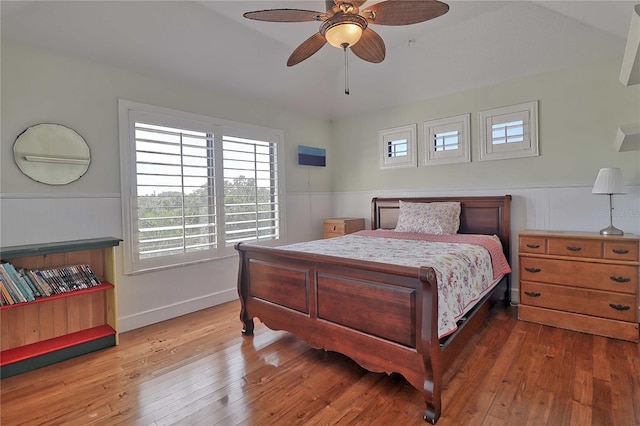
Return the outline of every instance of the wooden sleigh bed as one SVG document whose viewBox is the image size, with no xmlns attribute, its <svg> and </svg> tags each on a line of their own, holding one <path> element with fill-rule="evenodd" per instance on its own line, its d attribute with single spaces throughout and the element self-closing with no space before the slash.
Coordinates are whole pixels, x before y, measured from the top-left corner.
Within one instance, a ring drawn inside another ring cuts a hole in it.
<svg viewBox="0 0 640 426">
<path fill-rule="evenodd" d="M 409 267 L 273 248 L 241 243 L 235 246 L 240 258 L 238 285 L 244 336 L 253 336 L 253 318 L 257 317 L 270 329 L 288 331 L 313 347 L 344 354 L 366 369 L 375 372 L 398 373 L 423 394 L 426 405 L 425 420 L 435 424 L 441 413 L 441 395 L 444 373 L 487 317 L 490 303 L 500 298 L 494 294 L 506 287 L 507 300 L 509 290 L 508 275 L 473 307 L 458 323 L 457 331 L 443 339 L 438 339 L 438 298 L 436 273 L 429 265 Z M 495 235 L 499 237 L 507 260 L 509 260 L 510 226 L 510 195 L 500 196 L 448 198 L 373 198 L 371 228 L 395 229 L 399 213 L 399 200 L 416 203 L 459 201 L 461 205 L 459 233 Z"/>
</svg>

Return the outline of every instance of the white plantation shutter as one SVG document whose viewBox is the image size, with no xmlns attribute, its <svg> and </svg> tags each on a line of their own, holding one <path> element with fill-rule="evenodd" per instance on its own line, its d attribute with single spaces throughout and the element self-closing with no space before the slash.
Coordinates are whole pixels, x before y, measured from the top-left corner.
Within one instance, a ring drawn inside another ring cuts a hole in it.
<svg viewBox="0 0 640 426">
<path fill-rule="evenodd" d="M 447 151 L 455 151 L 459 149 L 459 141 L 460 133 L 458 129 L 455 129 L 447 131 L 443 131 L 433 134 L 434 152 L 441 153 Z"/>
<path fill-rule="evenodd" d="M 401 139 L 391 140 L 387 141 L 387 157 L 392 158 L 406 156 L 408 155 L 408 140 L 405 138 Z"/>
<path fill-rule="evenodd" d="M 163 256 L 181 254 L 210 249 L 217 247 L 215 211 L 215 179 L 213 141 L 213 134 L 135 122 L 136 186 L 137 212 L 137 238 L 139 255 L 141 259 Z"/>
<path fill-rule="evenodd" d="M 539 156 L 537 130 L 538 126 L 537 119 L 537 101 L 483 111 L 479 112 L 480 136 L 480 160 L 489 160 Z"/>
<path fill-rule="evenodd" d="M 229 246 L 241 241 L 250 242 L 277 239 L 279 235 L 279 199 L 277 169 L 277 146 L 273 142 L 253 140 L 227 136 L 223 136 L 223 152 L 225 243 Z"/>
<path fill-rule="evenodd" d="M 496 117 L 487 117 L 487 132 L 490 133 L 490 143 L 488 147 L 488 152 L 496 152 L 520 149 L 519 150 L 527 149 L 530 145 L 529 118 L 527 112 L 518 112 L 507 114 Z"/>
<path fill-rule="evenodd" d="M 414 167 L 417 165 L 416 160 L 416 139 L 417 129 L 416 125 L 408 125 L 379 131 L 380 155 L 380 167 L 383 169 L 387 168 L 408 167 Z"/>
<path fill-rule="evenodd" d="M 470 114 L 463 114 L 456 116 L 428 121 L 424 123 L 425 147 L 424 165 L 434 165 L 458 163 L 470 161 Z"/>
<path fill-rule="evenodd" d="M 281 237 L 282 205 L 278 164 L 278 144 L 283 139 L 280 131 L 237 123 L 125 101 L 119 101 L 121 135 L 123 214 L 125 229 L 125 274 L 208 260 L 234 254 L 233 245 L 238 242 L 275 243 Z"/>
</svg>

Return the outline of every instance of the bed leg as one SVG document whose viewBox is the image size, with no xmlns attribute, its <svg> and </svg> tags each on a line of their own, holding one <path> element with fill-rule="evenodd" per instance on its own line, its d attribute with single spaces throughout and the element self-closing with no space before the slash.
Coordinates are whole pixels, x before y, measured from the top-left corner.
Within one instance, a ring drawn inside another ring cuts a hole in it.
<svg viewBox="0 0 640 426">
<path fill-rule="evenodd" d="M 435 425 L 439 417 L 439 416 L 436 412 L 435 407 L 427 407 L 423 419 L 427 422 Z"/>
<path fill-rule="evenodd" d="M 243 324 L 242 335 L 247 336 L 253 336 L 254 332 L 254 322 L 252 318 L 245 318 L 244 316 L 244 312 L 242 312 L 240 316 Z"/>
</svg>

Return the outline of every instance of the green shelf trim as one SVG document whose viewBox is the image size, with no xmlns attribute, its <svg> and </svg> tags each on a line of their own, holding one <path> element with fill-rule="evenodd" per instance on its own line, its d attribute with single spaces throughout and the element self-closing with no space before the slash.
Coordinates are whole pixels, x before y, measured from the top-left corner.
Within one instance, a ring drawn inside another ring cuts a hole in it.
<svg viewBox="0 0 640 426">
<path fill-rule="evenodd" d="M 0 259 L 4 260 L 22 257 L 43 255 L 67 252 L 119 246 L 122 239 L 112 237 L 105 237 L 103 238 L 98 238 L 46 243 L 6 247 L 0 248 Z"/>
</svg>

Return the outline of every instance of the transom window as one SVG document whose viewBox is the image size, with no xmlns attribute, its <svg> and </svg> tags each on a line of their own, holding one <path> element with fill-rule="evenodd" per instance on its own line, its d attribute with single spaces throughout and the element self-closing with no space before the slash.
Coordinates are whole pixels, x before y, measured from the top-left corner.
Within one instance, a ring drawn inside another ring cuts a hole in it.
<svg viewBox="0 0 640 426">
<path fill-rule="evenodd" d="M 526 157 L 539 155 L 537 131 L 537 101 L 483 111 L 479 113 L 480 137 L 480 160 L 488 160 Z"/>
<path fill-rule="evenodd" d="M 434 165 L 470 162 L 470 134 L 469 130 L 470 122 L 470 114 L 462 114 L 462 115 L 434 120 L 424 122 L 425 148 L 424 164 L 429 166 Z"/>
<path fill-rule="evenodd" d="M 416 145 L 416 124 L 379 131 L 380 151 L 380 167 L 383 169 L 388 168 L 409 167 L 413 167 L 417 166 Z"/>
<path fill-rule="evenodd" d="M 278 162 L 278 146 L 282 138 L 280 131 L 235 123 L 121 100 L 119 106 L 121 132 L 123 199 L 123 214 L 125 225 L 125 273 L 132 273 L 218 258 L 233 253 L 233 244 L 240 242 L 266 243 L 279 241 L 281 233 L 281 198 Z"/>
</svg>

